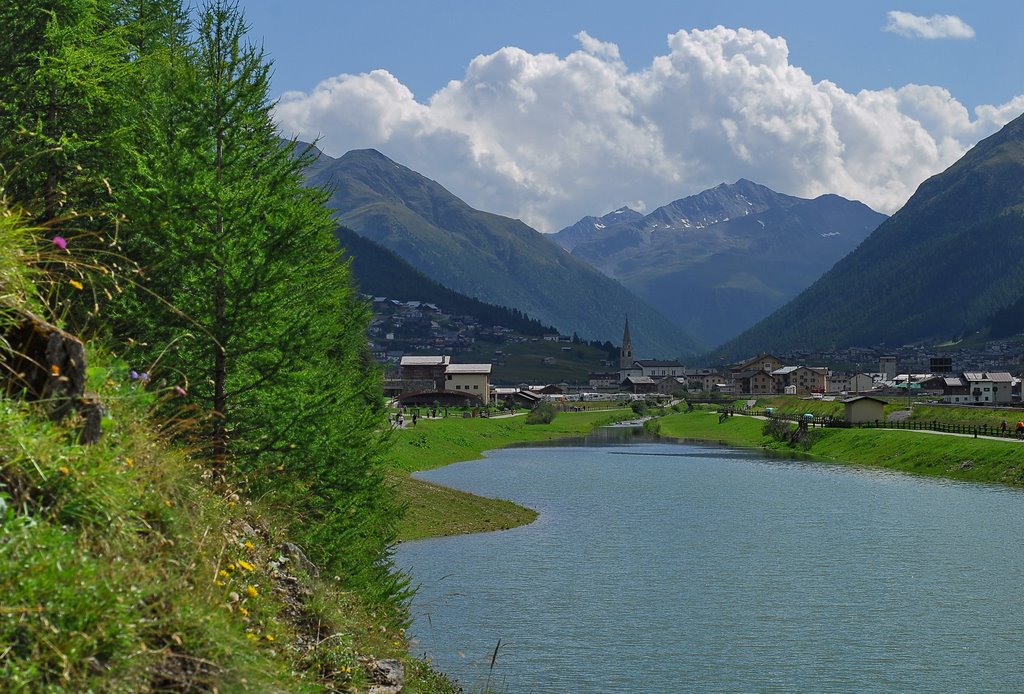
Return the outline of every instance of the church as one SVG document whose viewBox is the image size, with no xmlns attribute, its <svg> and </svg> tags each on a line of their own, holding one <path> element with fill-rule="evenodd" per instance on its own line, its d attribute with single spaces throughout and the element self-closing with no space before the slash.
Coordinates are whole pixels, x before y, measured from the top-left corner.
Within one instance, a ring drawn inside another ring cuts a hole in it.
<svg viewBox="0 0 1024 694">
<path fill-rule="evenodd" d="M 685 378 L 686 366 L 680 362 L 672 360 L 636 359 L 629 329 L 628 316 L 626 316 L 619 363 L 619 380 L 621 384 L 635 386 L 652 386 L 657 382 L 666 378 Z M 627 378 L 631 383 L 626 384 Z"/>
</svg>

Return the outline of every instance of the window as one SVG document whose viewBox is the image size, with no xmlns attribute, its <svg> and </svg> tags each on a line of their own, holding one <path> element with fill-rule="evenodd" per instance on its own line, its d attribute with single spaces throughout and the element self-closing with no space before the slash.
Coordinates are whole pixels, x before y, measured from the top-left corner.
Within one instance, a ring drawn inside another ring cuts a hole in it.
<svg viewBox="0 0 1024 694">
<path fill-rule="evenodd" d="M 479 386 L 477 385 L 473 385 L 473 389 L 475 390 L 478 390 L 479 388 Z"/>
</svg>

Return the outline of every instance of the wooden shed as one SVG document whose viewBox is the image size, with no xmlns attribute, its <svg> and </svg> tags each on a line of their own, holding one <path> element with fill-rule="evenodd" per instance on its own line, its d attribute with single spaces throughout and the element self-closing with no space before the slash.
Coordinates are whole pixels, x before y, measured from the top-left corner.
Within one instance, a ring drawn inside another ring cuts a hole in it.
<svg viewBox="0 0 1024 694">
<path fill-rule="evenodd" d="M 845 408 L 845 421 L 852 424 L 885 420 L 884 408 L 887 401 L 871 396 L 858 396 L 842 400 Z"/>
</svg>

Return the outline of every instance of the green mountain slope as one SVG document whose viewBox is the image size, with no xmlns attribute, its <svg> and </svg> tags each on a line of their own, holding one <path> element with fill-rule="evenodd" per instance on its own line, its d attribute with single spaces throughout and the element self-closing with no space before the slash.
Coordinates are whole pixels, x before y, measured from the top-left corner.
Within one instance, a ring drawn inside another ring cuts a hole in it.
<svg viewBox="0 0 1024 694">
<path fill-rule="evenodd" d="M 326 185 L 333 191 L 329 202 L 339 223 L 391 250 L 425 274 L 452 289 L 490 303 L 513 307 L 568 334 L 575 332 L 585 339 L 620 340 L 624 318 L 628 313 L 638 351 L 645 356 L 681 356 L 695 352 L 698 342 L 616 281 L 605 276 L 520 221 L 476 210 L 436 183 L 372 150 L 355 150 L 335 160 L 323 156 L 308 180 L 311 185 Z"/>
<path fill-rule="evenodd" d="M 742 335 L 715 351 L 736 354 L 768 350 L 900 344 L 952 337 L 986 324 L 995 313 L 1024 296 L 1024 218 L 1024 117 L 1019 117 L 980 143 L 947 170 L 925 181 L 902 209 L 881 225 L 855 250 L 797 298 Z"/>
<path fill-rule="evenodd" d="M 546 326 L 517 310 L 483 302 L 454 291 L 429 278 L 390 250 L 341 226 L 335 234 L 351 261 L 351 268 L 359 288 L 363 293 L 406 301 L 421 301 L 435 304 L 452 313 L 471 315 L 487 323 L 504 326 L 525 334 L 538 336 L 557 331 L 553 326 Z"/>
</svg>

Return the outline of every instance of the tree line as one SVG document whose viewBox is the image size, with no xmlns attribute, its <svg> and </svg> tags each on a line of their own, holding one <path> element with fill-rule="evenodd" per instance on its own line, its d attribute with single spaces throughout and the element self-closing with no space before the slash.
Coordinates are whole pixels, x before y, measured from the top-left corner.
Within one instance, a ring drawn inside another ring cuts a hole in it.
<svg viewBox="0 0 1024 694">
<path fill-rule="evenodd" d="M 279 137 L 269 96 L 270 60 L 248 36 L 243 14 L 233 2 L 212 0 L 191 12 L 177 0 L 28 0 L 0 5 L 0 136 L 3 194 L 8 205 L 53 230 L 54 260 L 46 267 L 55 278 L 52 305 L 70 329 L 111 346 L 134 371 L 145 373 L 151 386 L 172 389 L 203 414 L 188 435 L 191 448 L 216 481 L 278 502 L 315 561 L 385 600 L 401 593 L 401 579 L 390 579 L 388 558 L 397 512 L 384 476 L 385 414 L 378 372 L 365 350 L 369 308 L 354 289 L 349 268 L 338 247 L 324 191 L 302 186 L 308 155 Z"/>
</svg>

